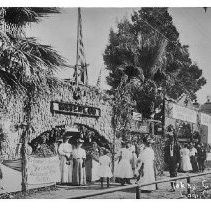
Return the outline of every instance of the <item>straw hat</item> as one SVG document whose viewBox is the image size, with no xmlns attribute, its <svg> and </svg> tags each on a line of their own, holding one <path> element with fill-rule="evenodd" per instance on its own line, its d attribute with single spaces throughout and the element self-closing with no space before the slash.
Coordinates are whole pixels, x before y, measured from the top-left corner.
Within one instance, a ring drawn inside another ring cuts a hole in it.
<svg viewBox="0 0 211 210">
<path fill-rule="evenodd" d="M 70 133 L 79 133 L 79 130 L 77 128 L 73 127 L 66 126 L 68 127 L 65 128 L 65 132 Z"/>
<path fill-rule="evenodd" d="M 68 139 L 72 138 L 74 134 L 79 134 L 80 133 L 77 128 L 71 127 L 70 128 L 69 126 L 65 128 L 65 133 L 63 134 L 63 138 L 68 138 Z"/>
</svg>

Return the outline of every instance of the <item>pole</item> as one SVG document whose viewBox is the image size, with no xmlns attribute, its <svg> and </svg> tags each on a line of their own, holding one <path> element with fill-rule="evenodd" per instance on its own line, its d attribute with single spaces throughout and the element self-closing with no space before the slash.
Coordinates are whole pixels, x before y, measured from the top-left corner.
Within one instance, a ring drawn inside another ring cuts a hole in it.
<svg viewBox="0 0 211 210">
<path fill-rule="evenodd" d="M 113 141 L 112 154 L 112 172 L 114 181 L 113 179 L 114 182 L 115 180 L 114 174 L 115 162 L 115 142 L 116 134 L 116 130 L 114 127 L 114 136 Z"/>
<path fill-rule="evenodd" d="M 155 181 L 157 181 L 156 167 L 155 162 L 154 160 L 153 165 L 154 171 Z M 156 190 L 158 190 L 158 184 L 154 185 L 156 186 Z"/>
<path fill-rule="evenodd" d="M 165 99 L 165 94 L 164 92 L 163 99 L 163 104 L 162 108 L 163 110 L 163 114 L 162 118 L 163 116 L 162 123 L 162 137 L 165 138 L 165 104 L 166 106 L 165 102 L 166 104 Z"/>
<path fill-rule="evenodd" d="M 22 191 L 25 195 L 27 188 L 27 169 L 26 165 L 27 163 L 26 148 L 26 141 L 27 133 L 27 129 L 25 124 L 23 124 L 23 128 L 22 143 L 21 155 L 22 159 L 22 184 L 21 182 L 22 187 Z"/>
<path fill-rule="evenodd" d="M 187 190 L 188 198 L 190 198 L 190 196 L 189 196 L 191 193 L 190 178 L 189 176 L 187 179 Z"/>
<path fill-rule="evenodd" d="M 140 190 L 138 185 L 136 188 L 136 199 L 140 199 Z"/>
<path fill-rule="evenodd" d="M 77 45 L 76 60 L 75 71 L 76 79 L 75 77 L 76 81 L 74 82 L 76 82 L 76 86 L 78 86 L 78 52 L 79 38 L 79 28 L 80 14 L 80 8 L 78 8 L 78 16 L 77 31 Z"/>
</svg>

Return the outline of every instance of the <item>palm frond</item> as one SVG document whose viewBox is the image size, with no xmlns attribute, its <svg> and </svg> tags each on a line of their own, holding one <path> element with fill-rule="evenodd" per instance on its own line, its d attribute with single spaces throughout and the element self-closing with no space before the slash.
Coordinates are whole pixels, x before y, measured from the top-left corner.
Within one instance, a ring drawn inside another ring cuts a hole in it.
<svg viewBox="0 0 211 210">
<path fill-rule="evenodd" d="M 23 52 L 27 52 L 27 56 L 28 55 L 32 56 L 32 60 L 38 59 L 39 63 L 50 69 L 55 69 L 58 67 L 69 67 L 66 63 L 65 59 L 60 55 L 58 54 L 56 50 L 54 50 L 51 46 L 47 45 L 43 45 L 39 43 L 38 43 L 36 39 L 32 37 L 28 38 L 25 38 L 21 40 L 19 40 L 18 44 L 20 48 Z"/>
<path fill-rule="evenodd" d="M 27 90 L 22 86 L 21 82 L 20 84 L 19 82 L 15 76 L 1 69 L 0 70 L 0 77 L 3 82 L 7 85 L 9 85 L 11 89 L 14 93 L 23 93 Z"/>
<path fill-rule="evenodd" d="M 44 8 L 36 7 L 5 7 L 4 10 L 5 10 L 4 17 L 6 24 L 10 25 L 10 24 L 19 28 L 31 23 L 35 22 L 35 23 L 39 22 L 41 17 L 44 17 L 49 15 L 50 14 L 59 13 L 59 9 L 58 8 L 42 7 Z"/>
</svg>

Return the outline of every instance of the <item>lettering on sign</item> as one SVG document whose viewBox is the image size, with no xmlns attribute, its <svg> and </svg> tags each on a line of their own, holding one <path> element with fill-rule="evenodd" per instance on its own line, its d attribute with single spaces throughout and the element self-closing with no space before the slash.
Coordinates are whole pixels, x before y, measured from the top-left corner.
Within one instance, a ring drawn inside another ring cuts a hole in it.
<svg viewBox="0 0 211 210">
<path fill-rule="evenodd" d="M 54 156 L 54 157 L 43 158 L 29 157 L 27 163 L 27 183 L 30 184 L 40 184 L 55 183 L 60 181 L 60 161 L 58 156 Z"/>
<path fill-rule="evenodd" d="M 72 115 L 76 115 L 92 117 L 97 118 L 101 116 L 101 112 L 100 108 L 93 107 L 80 105 L 76 104 L 60 102 L 51 102 L 51 112 L 54 113 L 63 114 Z"/>
<path fill-rule="evenodd" d="M 149 133 L 149 126 L 145 123 L 138 121 L 136 121 L 132 120 L 131 123 L 131 130 L 132 132 L 145 133 Z"/>
</svg>

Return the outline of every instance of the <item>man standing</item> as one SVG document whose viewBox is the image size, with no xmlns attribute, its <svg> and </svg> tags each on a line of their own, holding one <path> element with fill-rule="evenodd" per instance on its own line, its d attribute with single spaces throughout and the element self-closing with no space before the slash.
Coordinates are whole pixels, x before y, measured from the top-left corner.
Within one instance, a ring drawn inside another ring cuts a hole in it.
<svg viewBox="0 0 211 210">
<path fill-rule="evenodd" d="M 197 147 L 198 158 L 197 158 L 199 170 L 199 172 L 203 172 L 205 168 L 206 153 L 206 151 L 204 147 L 203 143 L 199 143 Z"/>
<path fill-rule="evenodd" d="M 193 142 L 190 146 L 190 159 L 192 166 L 193 172 L 198 172 L 197 157 L 197 151 L 193 144 Z"/>
<path fill-rule="evenodd" d="M 169 141 L 166 146 L 164 150 L 164 160 L 168 167 L 169 173 L 170 173 L 170 177 L 177 177 L 177 170 L 179 166 L 180 160 L 180 149 L 179 145 L 175 142 L 173 132 L 172 132 L 168 134 L 169 136 Z M 175 182 L 171 182 L 171 186 L 172 188 L 171 190 L 172 192 L 175 191 Z"/>
</svg>

